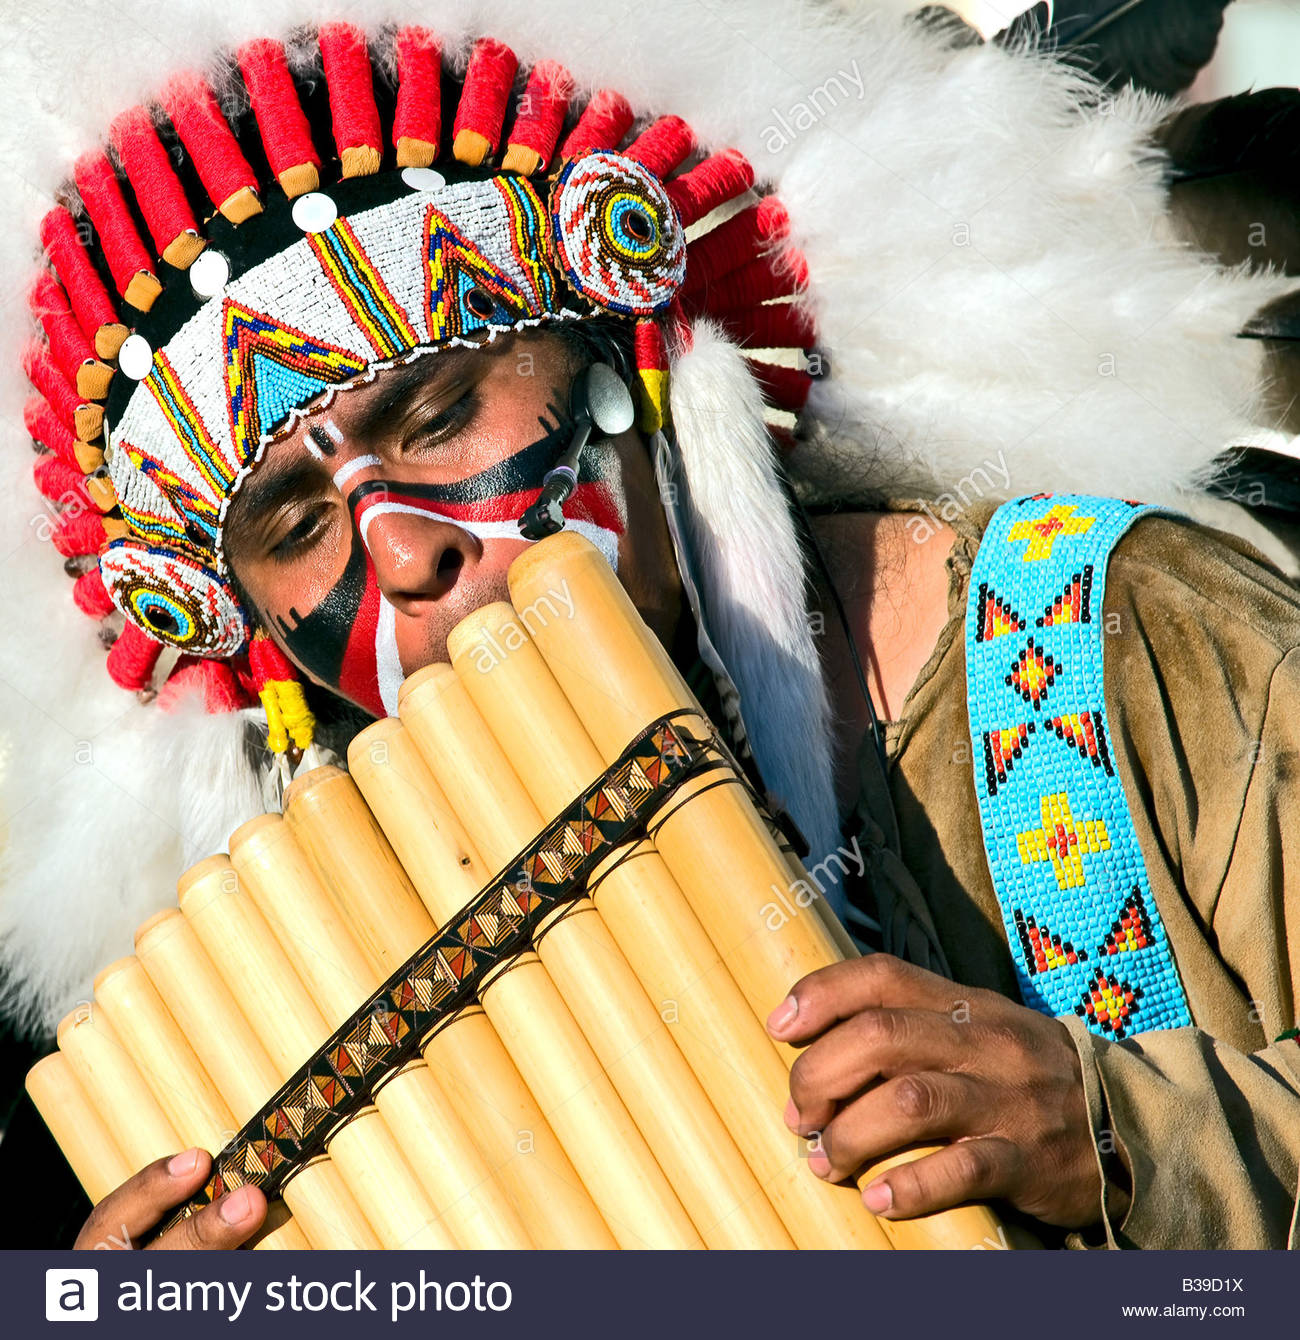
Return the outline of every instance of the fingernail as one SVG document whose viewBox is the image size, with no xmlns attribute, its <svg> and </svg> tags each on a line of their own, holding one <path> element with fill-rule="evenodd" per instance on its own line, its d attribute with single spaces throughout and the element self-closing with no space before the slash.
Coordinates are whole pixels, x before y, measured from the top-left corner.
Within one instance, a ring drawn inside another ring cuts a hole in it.
<svg viewBox="0 0 1300 1340">
<path fill-rule="evenodd" d="M 170 1159 L 167 1165 L 167 1171 L 171 1176 L 180 1178 L 185 1177 L 193 1173 L 197 1166 L 199 1151 L 196 1147 L 177 1154 Z"/>
<path fill-rule="evenodd" d="M 221 1219 L 230 1226 L 237 1226 L 249 1217 L 251 1210 L 251 1194 L 249 1188 L 243 1187 L 220 1198 L 218 1202 L 218 1209 Z"/>
<path fill-rule="evenodd" d="M 891 1209 L 893 1201 L 892 1189 L 888 1183 L 882 1180 L 877 1180 L 869 1185 L 863 1192 L 863 1199 L 866 1206 L 872 1213 L 880 1214 Z"/>
<path fill-rule="evenodd" d="M 783 1032 L 796 1018 L 798 1011 L 798 1003 L 795 997 L 789 996 L 768 1016 L 767 1025 L 772 1032 Z"/>
<path fill-rule="evenodd" d="M 798 1111 L 792 1099 L 789 1099 L 784 1110 L 784 1119 L 786 1126 L 793 1130 L 797 1127 L 799 1118 Z"/>
<path fill-rule="evenodd" d="M 828 1157 L 824 1152 L 818 1151 L 809 1155 L 808 1164 L 811 1171 L 818 1177 L 826 1177 L 830 1170 L 830 1162 Z"/>
</svg>

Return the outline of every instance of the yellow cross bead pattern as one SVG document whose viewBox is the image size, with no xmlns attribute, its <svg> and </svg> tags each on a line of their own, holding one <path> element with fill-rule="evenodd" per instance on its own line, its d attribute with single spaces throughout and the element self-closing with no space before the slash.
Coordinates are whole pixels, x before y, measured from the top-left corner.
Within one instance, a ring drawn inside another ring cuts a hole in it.
<svg viewBox="0 0 1300 1340">
<path fill-rule="evenodd" d="M 1008 530 L 1007 541 L 1011 543 L 1028 539 L 1029 543 L 1023 558 L 1025 562 L 1050 558 L 1053 544 L 1060 536 L 1071 536 L 1084 533 L 1093 525 L 1095 518 L 1073 516 L 1077 509 L 1075 505 L 1056 504 L 1043 516 L 1035 519 L 1018 521 Z"/>
<path fill-rule="evenodd" d="M 1045 860 L 1051 861 L 1061 891 L 1081 886 L 1086 882 L 1082 856 L 1107 850 L 1111 847 L 1105 821 L 1097 820 L 1074 821 L 1066 792 L 1044 795 L 1041 802 L 1042 827 L 1017 834 L 1017 849 L 1023 865 Z"/>
</svg>

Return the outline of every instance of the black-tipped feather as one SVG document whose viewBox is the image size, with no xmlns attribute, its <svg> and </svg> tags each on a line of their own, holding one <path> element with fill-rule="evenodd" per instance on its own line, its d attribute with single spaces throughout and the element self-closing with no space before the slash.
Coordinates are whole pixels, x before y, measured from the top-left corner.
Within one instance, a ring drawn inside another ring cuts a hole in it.
<svg viewBox="0 0 1300 1340">
<path fill-rule="evenodd" d="M 990 40 L 1001 45 L 1018 46 L 1026 43 L 1056 52 L 1064 59 L 1085 69 L 1113 88 L 1130 82 L 1144 89 L 1169 94 L 1184 91 L 1213 56 L 1228 0 L 1056 0 L 1050 11 L 1047 3 L 1036 4 Z"/>
<path fill-rule="evenodd" d="M 1208 489 L 1212 494 L 1228 499 L 1275 520 L 1294 524 L 1300 517 L 1300 461 L 1294 457 L 1255 447 L 1233 450 L 1219 458 L 1220 474 Z"/>
<path fill-rule="evenodd" d="M 1258 267 L 1270 262 L 1288 273 L 1300 273 L 1300 90 L 1272 88 L 1220 98 L 1214 102 L 1190 106 L 1174 114 L 1161 127 L 1156 140 L 1170 158 L 1170 212 L 1183 235 L 1230 265 L 1246 260 Z"/>
</svg>

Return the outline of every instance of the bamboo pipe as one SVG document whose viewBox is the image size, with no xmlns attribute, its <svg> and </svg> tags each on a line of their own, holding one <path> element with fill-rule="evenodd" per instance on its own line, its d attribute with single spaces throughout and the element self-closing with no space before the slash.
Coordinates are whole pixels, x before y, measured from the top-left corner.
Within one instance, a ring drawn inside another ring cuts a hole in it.
<svg viewBox="0 0 1300 1340">
<path fill-rule="evenodd" d="M 135 951 L 151 981 L 241 1127 L 280 1086 L 280 1074 L 257 1039 L 191 925 L 176 906 L 159 913 L 136 930 Z M 293 1174 L 280 1193 L 313 1248 L 343 1250 L 378 1249 L 381 1244 L 344 1181 L 339 1167 L 329 1158 L 315 1161 Z"/>
<path fill-rule="evenodd" d="M 589 899 L 582 898 L 537 940 L 537 953 L 706 1244 L 713 1248 L 794 1247 L 780 1220 Z M 485 861 L 501 870 L 548 822 L 534 806 L 452 667 L 431 666 L 409 679 L 399 710 L 445 792 L 454 797 L 458 815 Z"/>
<path fill-rule="evenodd" d="M 788 887 L 789 866 L 738 782 L 719 786 L 717 772 L 683 785 L 656 826 L 654 842 L 756 1014 L 764 1019 L 800 977 L 845 957 L 819 914 L 786 918 L 779 936 L 766 931 L 773 891 Z M 590 542 L 567 530 L 527 549 L 510 565 L 509 588 L 515 609 L 536 609 L 548 591 L 565 589 L 571 603 L 571 618 L 534 620 L 533 640 L 608 765 L 649 721 L 676 710 L 701 711 L 666 651 L 642 620 L 609 565 Z M 896 1248 L 976 1247 L 997 1239 L 998 1220 L 985 1207 L 961 1207 L 911 1220 L 879 1221 Z M 866 1169 L 857 1179 L 860 1188 L 895 1162 L 923 1157 L 932 1147 L 905 1152 Z"/>
<path fill-rule="evenodd" d="M 68 1057 L 59 1050 L 44 1057 L 28 1070 L 25 1080 L 26 1090 L 92 1204 L 96 1204 L 127 1180 L 135 1172 L 97 1108 L 78 1081 Z"/>
<path fill-rule="evenodd" d="M 642 841 L 613 853 L 589 881 L 595 907 L 651 999 L 674 1004 L 669 1030 L 799 1248 L 890 1248 L 889 1240 L 851 1189 L 829 1185 L 809 1174 L 782 1117 L 788 1097 L 788 1074 L 775 1047 L 734 982 L 663 861 L 650 843 Z M 458 624 L 447 642 L 453 665 L 499 745 L 509 743 L 519 776 L 542 814 L 556 814 L 606 766 L 511 606 L 501 603 L 480 608 Z M 478 655 L 485 631 L 513 648 L 506 657 Z"/>
<path fill-rule="evenodd" d="M 110 1130 L 134 1171 L 186 1147 L 127 1055 L 103 1013 L 93 1004 L 81 1004 L 61 1021 L 56 1032 L 57 1045 L 68 1060 L 76 1078 L 94 1106 L 103 1114 Z"/>
<path fill-rule="evenodd" d="M 453 888 L 466 881 L 465 903 L 478 891 L 462 862 L 475 865 L 463 849 L 449 851 L 426 802 L 432 779 L 396 719 L 384 719 L 355 739 L 348 755 L 360 775 L 354 779 L 334 768 L 319 768 L 287 788 L 286 819 L 350 923 L 365 931 L 365 942 L 381 946 L 385 964 L 406 962 L 437 930 L 375 819 L 388 826 L 409 853 L 423 851 L 422 878 L 431 877 L 429 862 L 437 852 L 447 857 L 441 869 Z M 545 1249 L 604 1249 L 618 1245 L 481 1007 L 475 1004 L 461 1010 L 422 1045 L 424 1058 L 512 1203 L 533 1243 Z M 356 784 L 367 777 L 385 809 L 371 813 Z M 405 773 L 389 765 L 393 754 L 400 755 Z M 417 897 L 418 918 L 408 913 L 410 897 Z"/>
<path fill-rule="evenodd" d="M 42 1074 L 54 1077 L 61 1090 L 60 1099 L 71 1099 L 71 1106 L 60 1111 L 60 1122 L 89 1117 L 84 1128 L 75 1132 L 68 1156 L 79 1176 L 87 1156 L 103 1160 L 91 1176 L 97 1190 L 96 1202 L 136 1172 L 159 1159 L 189 1147 L 170 1121 L 99 1005 L 81 1006 L 62 1020 L 56 1033 L 60 1051 L 46 1061 L 61 1060 L 66 1066 L 62 1076 L 56 1066 L 46 1066 Z M 280 1213 L 273 1217 L 268 1213 L 267 1220 L 246 1246 L 291 1250 L 308 1244 L 300 1226 Z M 116 1148 L 116 1157 L 105 1146 L 99 1132 L 109 1135 Z M 108 1176 L 118 1179 L 105 1189 L 104 1181 Z M 97 1113 L 111 1114 L 103 1122 Z"/>
<path fill-rule="evenodd" d="M 535 953 L 525 953 L 481 991 L 480 1002 L 621 1247 L 695 1248 L 704 1244 L 557 989 Z M 437 762 L 456 764 L 454 770 L 472 773 L 478 765 L 472 755 L 450 758 L 454 740 L 421 741 L 411 723 L 422 717 L 422 701 L 431 691 L 436 701 L 438 686 L 418 683 L 424 671 L 406 680 L 398 709 L 430 771 L 446 790 Z M 455 888 L 427 890 L 437 900 L 428 909 L 437 922 L 453 919 L 463 905 Z M 450 666 L 437 667 L 455 678 Z"/>
<path fill-rule="evenodd" d="M 230 857 L 242 884 L 279 938 L 288 957 L 331 1028 L 337 1028 L 389 975 L 375 967 L 339 916 L 333 900 L 318 881 L 288 822 L 270 813 L 241 826 L 229 839 Z M 394 1133 L 440 1218 L 459 1246 L 468 1249 L 524 1249 L 533 1245 L 505 1196 L 495 1184 L 470 1135 L 422 1060 L 408 1064 L 379 1089 L 374 1102 Z"/>
<path fill-rule="evenodd" d="M 138 959 L 129 955 L 105 967 L 94 980 L 94 997 L 136 1068 L 156 1098 L 180 1138 L 181 1147 L 202 1147 L 215 1156 L 239 1128 L 231 1111 L 212 1084 Z M 304 1249 L 311 1245 L 286 1210 L 280 1210 L 270 1228 L 264 1223 L 255 1245 L 269 1249 Z"/>
<path fill-rule="evenodd" d="M 203 1072 L 195 1055 L 139 961 L 133 954 L 110 963 L 94 979 L 94 1000 L 182 1141 L 180 1148 L 200 1146 L 213 1153 L 221 1149 L 238 1128 L 232 1112 Z"/>
<path fill-rule="evenodd" d="M 283 1083 L 313 1054 L 331 1032 L 260 913 L 239 884 L 226 857 L 210 857 L 180 877 L 180 906 L 276 1067 L 277 1083 Z M 382 1245 L 390 1249 L 443 1248 L 454 1246 L 381 1114 L 373 1105 L 341 1126 L 330 1139 L 328 1151 Z"/>
</svg>

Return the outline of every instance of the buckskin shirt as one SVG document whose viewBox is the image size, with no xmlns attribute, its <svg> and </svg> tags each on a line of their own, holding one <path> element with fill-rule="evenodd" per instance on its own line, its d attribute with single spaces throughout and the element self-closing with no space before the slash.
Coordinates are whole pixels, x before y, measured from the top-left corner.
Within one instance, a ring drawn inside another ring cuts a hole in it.
<svg viewBox="0 0 1300 1340">
<path fill-rule="evenodd" d="M 1245 543 L 1172 516 L 1149 516 L 1135 523 L 1111 556 L 1104 601 L 1105 689 L 1111 752 L 1123 783 L 1153 892 L 1185 987 L 1194 1026 L 1111 1040 L 1090 1032 L 1078 1016 L 1062 1016 L 1078 1050 L 1105 1189 L 1101 1224 L 1095 1232 L 1062 1235 L 1066 1247 L 1211 1248 L 1296 1248 L 1300 1134 L 1300 1043 L 1294 1035 L 1300 979 L 1300 602 L 1300 594 Z M 963 630 L 971 565 L 993 506 L 982 504 L 951 524 L 958 537 L 949 556 L 948 620 L 929 659 L 884 737 L 902 855 L 925 900 L 904 914 L 931 926 L 957 982 L 1021 998 L 982 839 L 968 728 Z"/>
</svg>

